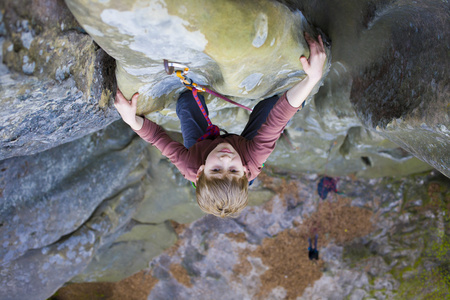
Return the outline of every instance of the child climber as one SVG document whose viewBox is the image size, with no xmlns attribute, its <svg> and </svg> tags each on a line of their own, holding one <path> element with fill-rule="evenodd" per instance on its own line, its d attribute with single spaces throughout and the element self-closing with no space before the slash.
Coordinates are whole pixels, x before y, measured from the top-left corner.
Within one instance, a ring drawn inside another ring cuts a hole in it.
<svg viewBox="0 0 450 300">
<path fill-rule="evenodd" d="M 248 182 L 257 177 L 261 171 L 262 165 L 274 149 L 277 141 L 288 122 L 297 111 L 303 107 L 305 100 L 322 77 L 322 71 L 326 58 L 325 51 L 321 35 L 316 42 L 309 35 L 305 34 L 305 38 L 310 48 L 310 58 L 300 57 L 300 61 L 307 76 L 280 97 L 275 96 L 261 101 L 255 106 L 247 124 L 241 135 L 227 134 L 218 136 L 210 135 L 204 138 L 208 124 L 191 92 L 187 91 L 181 94 L 177 102 L 176 112 L 180 120 L 184 145 L 171 139 L 160 126 L 140 116 L 136 116 L 136 108 L 138 93 L 134 93 L 131 100 L 127 100 L 118 88 L 115 102 L 115 106 L 122 118 L 141 138 L 157 147 L 180 171 L 185 178 L 195 183 L 196 187 L 197 202 L 203 211 L 221 217 L 236 216 L 246 207 L 248 200 Z M 204 108 L 208 111 L 203 96 L 198 95 Z"/>
</svg>

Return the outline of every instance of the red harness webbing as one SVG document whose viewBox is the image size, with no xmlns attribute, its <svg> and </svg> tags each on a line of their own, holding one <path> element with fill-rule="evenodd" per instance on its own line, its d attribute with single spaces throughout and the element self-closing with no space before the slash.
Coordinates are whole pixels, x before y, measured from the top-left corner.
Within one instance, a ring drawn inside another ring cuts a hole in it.
<svg viewBox="0 0 450 300">
<path fill-rule="evenodd" d="M 194 98 L 196 101 L 198 105 L 208 124 L 208 126 L 205 134 L 199 138 L 198 139 L 197 141 L 201 141 L 208 138 L 212 138 L 216 137 L 220 135 L 220 131 L 219 127 L 213 124 L 212 123 L 207 114 L 205 109 L 202 104 L 198 96 L 197 89 L 194 87 L 192 87 L 192 91 Z"/>
</svg>

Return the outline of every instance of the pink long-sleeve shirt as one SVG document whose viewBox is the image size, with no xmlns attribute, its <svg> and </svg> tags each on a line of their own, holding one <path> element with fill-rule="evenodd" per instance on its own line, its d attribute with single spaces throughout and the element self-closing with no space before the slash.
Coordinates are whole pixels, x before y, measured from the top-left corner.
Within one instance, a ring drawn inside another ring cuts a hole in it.
<svg viewBox="0 0 450 300">
<path fill-rule="evenodd" d="M 214 139 L 208 139 L 198 142 L 188 149 L 183 144 L 173 140 L 169 137 L 162 127 L 145 118 L 143 126 L 140 130 L 135 131 L 141 138 L 158 148 L 179 170 L 186 179 L 195 183 L 197 172 L 200 166 L 204 164 L 209 153 L 220 143 L 229 143 L 239 154 L 244 167 L 247 171 L 248 180 L 250 181 L 257 177 L 261 171 L 262 165 L 273 151 L 279 138 L 287 123 L 298 110 L 299 108 L 291 106 L 286 97 L 286 92 L 279 99 L 270 112 L 265 122 L 257 132 L 257 134 L 251 141 L 241 136 L 232 134 L 225 137 L 218 137 Z"/>
</svg>

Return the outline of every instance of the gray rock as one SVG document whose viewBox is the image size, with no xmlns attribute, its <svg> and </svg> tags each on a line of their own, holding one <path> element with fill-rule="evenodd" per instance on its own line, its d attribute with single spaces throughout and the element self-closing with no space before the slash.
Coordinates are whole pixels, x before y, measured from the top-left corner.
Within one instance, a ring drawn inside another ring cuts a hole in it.
<svg viewBox="0 0 450 300">
<path fill-rule="evenodd" d="M 22 255 L 29 249 L 37 249 L 58 241 L 61 237 L 74 231 L 87 221 L 98 205 L 125 187 L 138 181 L 143 174 L 143 169 L 132 174 L 144 156 L 135 154 L 142 152 L 146 146 L 144 142 L 136 138 L 128 128 L 120 122 L 110 127 L 106 131 L 102 131 L 75 141 L 32 156 L 26 156 L 0 161 L 1 178 L 0 185 L 1 194 L 0 213 L 1 226 L 0 231 L 0 253 L 3 258 L 2 263 L 10 262 Z"/>
<path fill-rule="evenodd" d="M 0 223 L 1 289 L 12 299 L 47 298 L 60 286 L 78 274 L 79 280 L 118 279 L 145 267 L 152 258 L 173 243 L 175 235 L 166 225 L 169 219 L 187 223 L 202 216 L 194 201 L 193 190 L 169 163 L 119 122 L 99 132 L 119 116 L 110 105 L 115 89 L 114 70 L 126 96 L 139 89 L 142 93 L 138 110 L 168 129 L 179 131 L 179 123 L 174 114 L 175 100 L 182 87 L 177 79 L 164 74 L 160 58 L 178 59 L 193 68 L 192 77 L 201 83 L 209 84 L 246 105 L 254 105 L 260 98 L 283 91 L 303 77 L 297 56 L 308 53 L 300 33 L 309 26 L 299 12 L 293 13 L 280 4 L 261 2 L 259 9 L 239 6 L 244 26 L 228 26 L 231 14 L 225 14 L 228 1 L 219 1 L 207 10 L 216 13 L 218 27 L 244 34 L 228 39 L 213 26 L 180 10 L 177 3 L 168 1 L 167 14 L 155 21 L 168 30 L 148 34 L 154 20 L 144 13 L 150 8 L 132 10 L 139 18 L 119 20 L 110 17 L 129 13 L 131 1 L 67 2 L 86 30 L 106 51 L 101 50 L 75 19 L 61 0 L 17 1 L 8 0 L 0 2 L 0 43 L 2 48 L 0 71 Z M 448 71 L 446 65 L 448 37 L 442 34 L 448 26 L 446 2 L 436 1 L 379 1 L 318 1 L 289 2 L 293 10 L 300 8 L 310 20 L 330 36 L 333 44 L 333 63 L 321 89 L 291 121 L 276 150 L 267 162 L 277 172 L 314 172 L 339 176 L 351 173 L 359 178 L 417 173 L 435 167 L 448 176 Z M 371 293 L 377 288 L 391 290 L 377 293 L 378 297 L 392 298 L 401 280 L 409 280 L 415 272 L 402 272 L 414 262 L 423 261 L 428 271 L 438 266 L 425 255 L 445 229 L 442 214 L 430 213 L 417 220 L 413 215 L 430 201 L 429 176 L 415 178 L 362 181 L 341 178 L 339 188 L 356 206 L 374 210 L 380 218 L 375 233 L 362 241 L 375 258 L 361 259 L 353 268 L 347 265 L 344 246 L 330 245 L 320 250 L 329 272 L 307 291 L 330 299 L 351 296 L 355 288 Z M 233 279 L 233 267 L 244 244 L 225 237 L 229 233 L 243 233 L 250 249 L 298 223 L 315 211 L 318 175 L 310 175 L 297 182 L 300 200 L 276 197 L 271 211 L 249 207 L 239 219 L 223 220 L 208 216 L 190 225 L 185 234 L 186 243 L 173 258 L 165 253 L 153 260 L 154 274 L 160 281 L 151 293 L 154 298 L 175 297 L 203 299 L 205 289 L 218 292 L 215 298 L 250 298 L 258 292 L 260 277 L 267 269 L 259 258 L 250 258 L 251 272 L 240 284 Z M 210 97 L 207 101 L 215 121 L 230 131 L 239 133 L 248 117 L 247 113 Z M 194 287 L 188 290 L 170 274 L 171 263 L 180 264 L 187 270 Z M 207 33 L 208 43 L 206 51 L 186 42 L 185 37 Z M 271 34 L 285 38 L 283 46 L 270 53 Z M 242 72 L 236 72 L 249 57 L 241 57 L 245 49 L 257 60 Z M 273 193 L 254 188 L 257 203 L 263 202 Z M 145 45 L 152 34 L 164 35 L 147 49 L 132 47 Z M 168 45 L 184 47 L 163 47 L 165 33 L 179 37 Z M 283 13 L 282 21 L 270 26 L 273 11 Z M 286 290 L 275 288 L 270 297 L 282 297 Z M 372 287 L 368 285 L 370 275 L 382 276 Z M 131 255 L 136 257 L 120 275 L 121 268 Z M 406 275 L 401 278 L 385 276 L 389 272 Z M 435 228 L 439 222 L 439 234 L 422 230 Z M 282 52 L 281 62 L 289 62 L 286 67 L 274 58 Z M 385 261 L 376 269 L 364 268 Z M 142 235 L 148 231 L 155 232 L 154 237 Z M 135 20 L 146 21 L 136 26 Z"/>
<path fill-rule="evenodd" d="M 146 170 L 141 163 L 148 145 L 136 136 L 122 121 L 115 123 L 106 129 L 78 140 L 34 155 L 8 159 L 0 162 L 1 178 L 0 234 L 1 268 L 0 285 L 10 299 L 46 299 L 59 287 L 86 268 L 98 250 L 103 245 L 110 245 L 125 228 L 136 211 L 139 203 L 144 199 L 144 186 L 149 183 L 146 179 Z"/>
<path fill-rule="evenodd" d="M 94 258 L 85 270 L 70 280 L 72 282 L 79 282 L 118 281 L 131 275 L 139 271 L 149 267 L 149 262 L 155 257 L 161 254 L 176 242 L 177 237 L 170 224 L 162 224 L 154 225 L 136 225 L 129 231 L 121 235 L 111 244 L 106 244 L 95 253 Z"/>
<path fill-rule="evenodd" d="M 380 277 L 390 270 L 390 269 L 386 264 L 382 257 L 378 256 L 376 257 L 372 257 L 368 259 L 366 263 L 368 271 L 367 272 L 370 276 L 375 277 Z"/>
<path fill-rule="evenodd" d="M 359 117 L 365 125 L 437 169 L 450 178 L 450 132 L 449 128 L 450 118 L 448 107 L 449 92 L 448 88 L 450 78 L 447 67 L 448 57 L 445 50 L 450 41 L 448 36 L 440 34 L 447 31 L 450 26 L 448 15 L 448 3 L 440 1 L 420 1 L 376 8 L 372 13 L 368 26 L 369 29 L 362 40 L 378 36 L 381 32 L 390 31 L 390 38 L 376 50 L 384 53 L 383 58 L 360 67 L 353 79 L 351 100 Z"/>
<path fill-rule="evenodd" d="M 367 294 L 365 290 L 359 289 L 357 289 L 353 291 L 349 298 L 351 300 L 361 300 L 365 299 L 365 298 Z"/>
<path fill-rule="evenodd" d="M 134 185 L 116 195 L 102 204 L 87 222 L 74 231 L 71 235 L 41 249 L 32 249 L 16 260 L 7 262 L 2 265 L 0 281 L 2 288 L 2 299 L 46 299 L 56 291 L 59 287 L 86 267 L 102 242 L 102 237 L 116 230 L 127 221 L 135 211 L 142 198 L 142 188 L 138 185 Z"/>
<path fill-rule="evenodd" d="M 0 59 L 0 104 L 2 108 L 0 112 L 0 160 L 15 156 L 28 155 L 40 152 L 74 140 L 103 128 L 119 117 L 110 103 L 116 89 L 114 73 L 115 61 L 94 43 L 92 39 L 84 32 L 67 9 L 61 0 L 23 1 L 7 1 L 0 2 L 0 9 L 4 11 L 1 23 L 5 28 L 5 33 L 0 36 L 0 45 L 3 51 Z"/>
</svg>

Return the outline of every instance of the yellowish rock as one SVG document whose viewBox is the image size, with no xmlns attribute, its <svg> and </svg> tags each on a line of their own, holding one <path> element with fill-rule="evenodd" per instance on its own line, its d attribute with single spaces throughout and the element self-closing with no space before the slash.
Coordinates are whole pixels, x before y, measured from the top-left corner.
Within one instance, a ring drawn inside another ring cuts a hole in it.
<svg viewBox="0 0 450 300">
<path fill-rule="evenodd" d="M 114 0 L 108 1 L 66 0 L 68 6 L 83 27 L 101 47 L 117 60 L 117 68 L 116 73 L 119 87 L 126 97 L 131 97 L 134 92 L 139 91 L 138 114 L 145 114 L 162 109 L 175 100 L 182 86 L 178 79 L 173 75 L 167 75 L 164 70 L 163 59 L 181 63 L 191 68 L 189 75 L 197 83 L 209 86 L 220 93 L 232 97 L 240 102 L 246 99 L 258 99 L 279 93 L 301 79 L 304 75 L 299 59 L 301 55 L 309 56 L 308 48 L 303 36 L 305 22 L 300 12 L 293 12 L 280 3 L 259 0 L 246 2 L 226 0 L 213 1 L 178 1 L 174 0 L 158 1 Z M 210 111 L 216 108 L 211 106 Z"/>
</svg>

